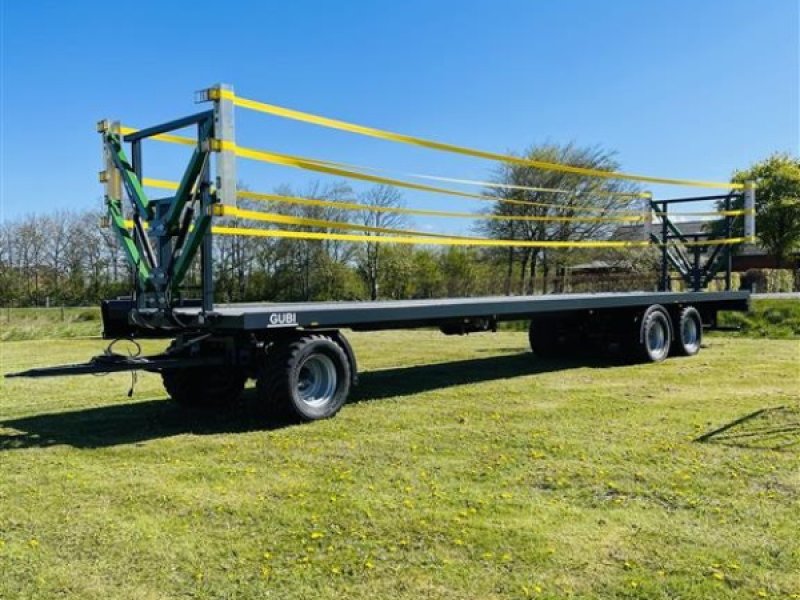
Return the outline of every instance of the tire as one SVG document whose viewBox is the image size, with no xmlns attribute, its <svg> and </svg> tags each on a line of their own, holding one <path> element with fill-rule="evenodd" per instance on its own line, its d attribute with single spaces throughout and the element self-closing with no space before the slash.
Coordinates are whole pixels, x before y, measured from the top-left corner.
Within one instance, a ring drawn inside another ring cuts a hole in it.
<svg viewBox="0 0 800 600">
<path fill-rule="evenodd" d="M 563 327 L 560 319 L 553 319 L 543 320 L 532 320 L 530 324 L 528 336 L 530 345 L 533 352 L 536 356 L 544 359 L 553 358 L 561 358 L 569 355 L 571 348 L 569 341 L 563 332 Z"/>
<path fill-rule="evenodd" d="M 161 374 L 164 386 L 171 399 L 182 406 L 207 408 L 228 406 L 236 402 L 244 389 L 246 377 L 242 371 L 234 367 L 217 367 L 201 368 L 190 368 L 163 370 Z"/>
<path fill-rule="evenodd" d="M 702 319 L 700 313 L 693 307 L 689 306 L 684 308 L 679 312 L 675 329 L 672 345 L 672 354 L 682 356 L 691 356 L 695 355 L 700 351 L 703 333 L 702 328 Z"/>
<path fill-rule="evenodd" d="M 333 417 L 345 403 L 349 394 L 351 382 L 351 365 L 343 349 L 332 338 L 321 335 L 308 335 L 280 342 L 270 349 L 257 380 L 257 392 L 260 399 L 268 403 L 275 412 L 292 420 L 313 421 Z"/>
<path fill-rule="evenodd" d="M 668 313 L 661 305 L 653 305 L 648 308 L 636 322 L 631 348 L 632 358 L 638 362 L 661 362 L 669 355 L 672 339 L 672 324 Z"/>
</svg>

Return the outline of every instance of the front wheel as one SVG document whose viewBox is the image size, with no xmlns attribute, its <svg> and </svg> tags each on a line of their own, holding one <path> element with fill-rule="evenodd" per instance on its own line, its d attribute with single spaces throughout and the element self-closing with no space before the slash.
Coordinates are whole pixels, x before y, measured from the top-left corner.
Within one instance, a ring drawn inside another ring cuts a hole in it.
<svg viewBox="0 0 800 600">
<path fill-rule="evenodd" d="M 661 362 L 668 356 L 672 341 L 672 324 L 667 312 L 661 305 L 654 305 L 649 307 L 635 323 L 631 348 L 633 359 L 643 362 Z"/>
<path fill-rule="evenodd" d="M 161 374 L 164 386 L 172 400 L 185 407 L 196 407 L 205 408 L 229 406 L 237 401 L 243 390 L 246 382 L 246 376 L 241 370 L 235 367 L 223 367 L 196 367 L 164 370 Z"/>
<path fill-rule="evenodd" d="M 310 421 L 333 417 L 346 402 L 350 389 L 351 375 L 351 365 L 342 347 L 329 337 L 321 335 L 308 335 L 277 344 L 270 349 L 257 380 L 258 396 L 278 411 L 290 417 L 305 421 Z"/>
</svg>

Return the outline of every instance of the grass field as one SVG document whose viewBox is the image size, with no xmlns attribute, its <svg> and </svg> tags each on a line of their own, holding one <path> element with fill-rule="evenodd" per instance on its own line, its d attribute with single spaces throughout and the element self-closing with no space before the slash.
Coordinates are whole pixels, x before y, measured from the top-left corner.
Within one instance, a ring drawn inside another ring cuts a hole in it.
<svg viewBox="0 0 800 600">
<path fill-rule="evenodd" d="M 711 337 L 700 356 L 652 365 L 621 366 L 537 361 L 527 352 L 525 334 L 512 332 L 452 338 L 425 331 L 350 335 L 361 362 L 362 381 L 352 402 L 335 419 L 297 427 L 268 423 L 249 393 L 242 405 L 222 414 L 187 412 L 169 403 L 155 375 L 141 375 L 132 398 L 127 398 L 128 375 L 43 380 L 10 380 L 0 383 L 0 598 L 150 599 L 161 598 L 761 598 L 800 598 L 800 341 Z M 0 342 L 1 371 L 84 360 L 104 347 L 98 338 Z"/>
</svg>

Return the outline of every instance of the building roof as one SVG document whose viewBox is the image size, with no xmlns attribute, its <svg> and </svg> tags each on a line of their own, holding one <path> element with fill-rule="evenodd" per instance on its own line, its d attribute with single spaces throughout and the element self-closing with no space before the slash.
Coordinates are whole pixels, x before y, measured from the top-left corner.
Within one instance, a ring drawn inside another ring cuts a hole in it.
<svg viewBox="0 0 800 600">
<path fill-rule="evenodd" d="M 611 239 L 626 241 L 641 240 L 644 238 L 644 225 L 640 224 L 634 225 L 623 225 L 617 228 Z M 699 220 L 697 221 L 691 221 L 677 222 L 673 221 L 673 225 L 685 236 L 690 236 L 706 232 L 709 225 L 712 221 L 704 220 L 706 221 Z M 661 225 L 653 224 L 653 232 L 655 233 Z"/>
</svg>

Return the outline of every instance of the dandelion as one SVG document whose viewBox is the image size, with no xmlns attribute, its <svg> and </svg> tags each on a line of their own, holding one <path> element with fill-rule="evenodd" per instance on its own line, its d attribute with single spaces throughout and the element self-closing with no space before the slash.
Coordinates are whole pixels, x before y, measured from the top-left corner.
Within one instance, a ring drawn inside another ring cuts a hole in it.
<svg viewBox="0 0 800 600">
<path fill-rule="evenodd" d="M 312 531 L 310 535 L 311 539 L 314 540 L 323 538 L 326 535 L 322 532 L 318 531 Z"/>
<path fill-rule="evenodd" d="M 36 539 L 31 539 L 29 542 L 30 547 L 33 548 L 38 548 L 39 544 L 39 541 Z"/>
<path fill-rule="evenodd" d="M 375 565 L 369 560 L 368 560 L 366 561 L 365 561 L 364 565 L 366 569 L 374 569 Z"/>
</svg>

